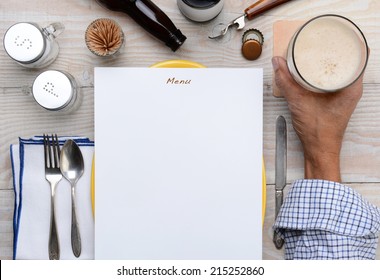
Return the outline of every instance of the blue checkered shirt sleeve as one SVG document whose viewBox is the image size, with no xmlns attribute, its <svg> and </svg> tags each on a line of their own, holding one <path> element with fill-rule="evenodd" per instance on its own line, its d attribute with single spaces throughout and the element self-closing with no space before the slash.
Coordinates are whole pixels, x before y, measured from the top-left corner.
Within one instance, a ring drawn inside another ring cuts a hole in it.
<svg viewBox="0 0 380 280">
<path fill-rule="evenodd" d="M 322 180 L 298 180 L 292 186 L 279 213 L 273 228 L 285 241 L 285 259 L 375 259 L 380 227 L 380 209 L 367 201 L 358 193 L 347 186 L 334 182 Z"/>
</svg>

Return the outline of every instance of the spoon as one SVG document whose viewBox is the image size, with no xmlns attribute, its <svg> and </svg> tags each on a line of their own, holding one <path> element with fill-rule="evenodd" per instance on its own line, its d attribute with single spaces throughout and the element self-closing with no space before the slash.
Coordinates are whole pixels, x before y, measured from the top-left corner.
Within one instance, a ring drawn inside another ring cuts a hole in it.
<svg viewBox="0 0 380 280">
<path fill-rule="evenodd" d="M 70 182 L 71 186 L 72 210 L 71 236 L 72 249 L 75 257 L 79 257 L 81 253 L 81 239 L 76 214 L 75 192 L 76 184 L 77 182 L 82 175 L 84 171 L 84 163 L 82 154 L 77 144 L 73 140 L 69 139 L 65 143 L 61 150 L 60 165 L 60 169 L 63 176 Z"/>
</svg>

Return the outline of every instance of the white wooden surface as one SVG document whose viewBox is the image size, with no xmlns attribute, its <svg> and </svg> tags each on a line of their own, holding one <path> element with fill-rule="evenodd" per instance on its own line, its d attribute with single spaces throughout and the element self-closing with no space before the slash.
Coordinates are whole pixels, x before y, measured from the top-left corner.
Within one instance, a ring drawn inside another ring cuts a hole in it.
<svg viewBox="0 0 380 280">
<path fill-rule="evenodd" d="M 278 114 L 284 115 L 288 122 L 288 183 L 303 177 L 303 162 L 301 146 L 291 126 L 290 117 L 285 100 L 272 97 L 272 69 L 270 61 L 272 54 L 272 26 L 275 21 L 281 19 L 305 19 L 325 13 L 337 13 L 348 17 L 357 23 L 366 35 L 371 49 L 371 55 L 364 81 L 364 95 L 357 108 L 348 127 L 342 151 L 342 177 L 344 182 L 356 189 L 372 202 L 380 207 L 380 127 L 378 123 L 380 119 L 380 0 L 294 0 L 246 23 L 246 28 L 259 28 L 265 36 L 263 52 L 260 58 L 254 62 L 245 60 L 240 53 L 242 32 L 233 31 L 228 37 L 220 42 L 209 40 L 208 36 L 216 24 L 230 21 L 242 13 L 254 0 L 238 1 L 226 0 L 222 13 L 215 19 L 207 23 L 195 23 L 186 19 L 179 11 L 175 0 L 153 0 L 161 9 L 166 12 L 175 24 L 188 38 L 184 45 L 175 53 L 151 36 L 126 15 L 109 11 L 98 5 L 95 0 L 27 0 L 0 1 L 0 37 L 2 38 L 7 28 L 14 23 L 22 21 L 36 22 L 42 25 L 58 21 L 62 22 L 66 28 L 58 39 L 61 49 L 58 59 L 47 68 L 69 71 L 76 78 L 80 85 L 84 100 L 78 111 L 70 115 L 58 114 L 44 111 L 36 106 L 31 98 L 21 93 L 21 87 L 31 83 L 36 75 L 42 71 L 23 68 L 12 61 L 6 54 L 2 46 L 0 50 L 0 259 L 12 259 L 13 233 L 12 225 L 13 209 L 13 197 L 9 145 L 17 142 L 18 137 L 28 137 L 43 133 L 56 133 L 60 135 L 81 135 L 94 138 L 93 108 L 93 66 L 102 66 L 147 67 L 157 62 L 170 59 L 186 59 L 196 61 L 208 67 L 264 67 L 264 156 L 267 174 L 267 209 L 264 230 L 263 259 L 283 259 L 283 252 L 275 249 L 271 242 L 271 228 L 274 218 L 274 196 L 275 120 Z M 84 40 L 84 31 L 91 21 L 100 17 L 113 18 L 121 25 L 126 36 L 126 42 L 122 53 L 115 59 L 103 59 L 95 57 L 87 50 Z"/>
</svg>

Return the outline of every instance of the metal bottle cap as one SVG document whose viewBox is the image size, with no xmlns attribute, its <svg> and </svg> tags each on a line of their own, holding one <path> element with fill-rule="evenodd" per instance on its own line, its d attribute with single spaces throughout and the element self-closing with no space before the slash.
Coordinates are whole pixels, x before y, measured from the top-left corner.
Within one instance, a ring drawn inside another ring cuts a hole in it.
<svg viewBox="0 0 380 280">
<path fill-rule="evenodd" d="M 242 39 L 243 43 L 242 48 L 242 53 L 244 57 L 248 60 L 255 60 L 261 55 L 262 51 L 262 45 L 264 42 L 264 37 L 260 31 L 256 29 L 250 29 L 245 32 L 244 33 Z"/>
<path fill-rule="evenodd" d="M 4 37 L 4 47 L 9 56 L 15 60 L 21 63 L 31 63 L 37 60 L 41 57 L 45 50 L 46 46 L 44 37 L 40 30 L 35 24 L 29 23 L 21 22 L 23 23 L 18 23 L 10 27 L 7 31 Z"/>
<path fill-rule="evenodd" d="M 46 109 L 51 110 L 57 110 L 61 109 L 65 107 L 69 104 L 73 97 L 75 88 L 71 80 L 67 75 L 62 72 L 55 70 L 49 70 L 40 74 L 35 80 L 32 87 L 32 92 L 33 96 L 37 103 Z"/>
</svg>

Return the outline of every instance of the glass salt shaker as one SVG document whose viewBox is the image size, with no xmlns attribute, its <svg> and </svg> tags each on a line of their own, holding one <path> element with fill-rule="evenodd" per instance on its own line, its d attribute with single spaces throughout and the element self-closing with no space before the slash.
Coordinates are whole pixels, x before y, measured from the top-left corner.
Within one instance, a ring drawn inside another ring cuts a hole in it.
<svg viewBox="0 0 380 280">
<path fill-rule="evenodd" d="M 57 58 L 59 51 L 59 45 L 55 39 L 64 29 L 64 25 L 60 23 L 53 23 L 43 28 L 40 27 L 37 23 L 27 22 L 21 22 L 13 25 L 7 30 L 4 36 L 3 43 L 5 50 L 9 56 L 19 64 L 28 68 L 42 68 L 47 66 L 53 62 Z"/>
<path fill-rule="evenodd" d="M 75 78 L 67 72 L 55 70 L 47 70 L 38 75 L 35 79 L 31 87 L 29 86 L 24 86 L 22 91 L 26 94 L 32 95 L 37 104 L 38 104 L 43 108 L 50 111 L 56 111 L 71 112 L 79 107 L 80 103 L 80 96 L 78 93 L 78 87 Z"/>
</svg>

